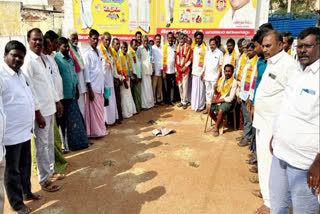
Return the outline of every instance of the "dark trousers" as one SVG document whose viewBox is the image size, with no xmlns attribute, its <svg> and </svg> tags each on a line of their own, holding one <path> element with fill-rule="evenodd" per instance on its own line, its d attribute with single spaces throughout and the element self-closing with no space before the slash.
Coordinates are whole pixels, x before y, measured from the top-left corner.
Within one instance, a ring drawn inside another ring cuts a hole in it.
<svg viewBox="0 0 320 214">
<path fill-rule="evenodd" d="M 246 105 L 244 100 L 242 100 L 241 103 L 241 105 L 244 123 L 244 133 L 243 135 L 245 140 L 250 141 L 251 141 L 253 137 L 252 128 L 252 122 L 250 116 L 251 118 L 250 112 L 247 110 Z"/>
<path fill-rule="evenodd" d="M 166 74 L 166 87 L 167 85 L 165 92 L 165 103 L 168 104 L 172 103 L 174 100 L 174 94 L 176 86 L 175 74 Z"/>
<path fill-rule="evenodd" d="M 121 85 L 118 85 L 114 84 L 115 93 L 116 99 L 117 108 L 119 117 L 119 120 L 123 120 L 122 112 L 121 101 L 120 86 Z"/>
<path fill-rule="evenodd" d="M 30 180 L 31 174 L 31 149 L 30 140 L 26 141 L 26 142 L 10 146 L 5 146 L 6 150 L 6 163 L 4 179 L 4 183 L 7 194 L 8 199 L 11 206 L 16 212 L 21 209 L 25 206 L 23 202 L 23 196 L 29 197 L 32 193 L 31 192 L 31 184 Z"/>
<path fill-rule="evenodd" d="M 253 135 L 252 144 L 250 146 L 250 150 L 254 153 L 256 154 L 256 130 L 253 126 L 252 128 L 252 131 Z"/>
</svg>

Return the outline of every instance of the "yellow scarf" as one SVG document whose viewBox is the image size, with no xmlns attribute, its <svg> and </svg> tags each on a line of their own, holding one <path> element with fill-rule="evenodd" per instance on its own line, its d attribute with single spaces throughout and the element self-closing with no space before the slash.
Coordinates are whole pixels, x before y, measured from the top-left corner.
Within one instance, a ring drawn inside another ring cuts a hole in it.
<svg viewBox="0 0 320 214">
<path fill-rule="evenodd" d="M 236 54 L 236 53 L 235 49 L 234 49 L 231 55 L 231 59 L 229 63 L 226 64 L 230 64 L 234 66 L 235 66 Z M 223 63 L 220 67 L 220 75 L 221 73 L 222 72 L 224 68 L 222 67 L 223 65 Z M 222 62 L 224 62 L 225 56 L 229 53 L 227 52 L 223 57 Z"/>
<path fill-rule="evenodd" d="M 168 43 L 166 43 L 163 47 L 163 71 L 167 71 L 167 55 Z"/>
<path fill-rule="evenodd" d="M 100 49 L 102 54 L 105 58 L 107 60 L 108 64 L 111 64 L 110 61 L 109 57 L 105 48 L 103 45 L 102 41 L 100 44 Z M 111 54 L 112 53 L 111 48 L 109 45 L 108 50 Z"/>
<path fill-rule="evenodd" d="M 122 69 L 124 73 L 125 78 L 126 77 L 130 77 L 131 75 L 132 68 L 132 64 L 130 58 L 128 54 L 124 55 L 121 50 L 120 52 L 120 56 Z M 129 71 L 128 69 L 127 62 L 129 66 Z"/>
<path fill-rule="evenodd" d="M 287 54 L 291 55 L 291 50 L 290 48 L 287 52 Z"/>
<path fill-rule="evenodd" d="M 245 53 L 244 52 L 241 56 L 239 68 L 237 78 L 238 81 L 241 81 L 243 70 L 244 66 L 245 66 L 247 61 L 247 57 Z"/>
<path fill-rule="evenodd" d="M 136 63 L 136 55 L 134 50 L 133 50 L 131 46 L 129 48 L 129 52 L 131 55 L 133 59 L 134 63 Z"/>
<path fill-rule="evenodd" d="M 219 98 L 229 92 L 230 88 L 231 90 L 232 83 L 234 79 L 233 75 L 226 83 L 225 80 L 225 76 L 223 76 L 219 79 L 218 83 L 217 92 L 219 92 L 220 95 Z"/>
<path fill-rule="evenodd" d="M 117 53 L 114 49 L 114 48 L 109 49 L 111 50 L 111 54 L 114 59 L 116 64 L 117 72 L 119 75 L 124 75 L 122 70 L 118 54 Z"/>
<path fill-rule="evenodd" d="M 196 44 L 195 39 L 194 39 L 191 45 L 191 48 L 193 51 L 196 46 Z"/>
<path fill-rule="evenodd" d="M 204 63 L 205 53 L 206 49 L 206 45 L 203 43 L 202 42 L 201 48 L 199 62 L 199 67 L 203 67 Z"/>
<path fill-rule="evenodd" d="M 246 75 L 245 78 L 244 89 L 245 91 L 249 91 L 250 87 L 251 78 L 252 72 L 253 72 L 258 60 L 258 56 L 256 54 L 252 59 L 248 68 L 247 69 Z"/>
</svg>

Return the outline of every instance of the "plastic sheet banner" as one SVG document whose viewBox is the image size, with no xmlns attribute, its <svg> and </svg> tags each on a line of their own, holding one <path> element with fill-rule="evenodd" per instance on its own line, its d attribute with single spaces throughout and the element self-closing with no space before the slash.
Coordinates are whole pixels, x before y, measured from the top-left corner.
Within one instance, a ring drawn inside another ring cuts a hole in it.
<svg viewBox="0 0 320 214">
<path fill-rule="evenodd" d="M 202 31 L 205 36 L 213 36 L 218 34 L 222 36 L 253 36 L 254 32 L 256 16 L 257 0 L 157 0 L 157 33 L 164 35 L 170 31 L 181 31 L 189 35 L 193 35 L 198 30 Z"/>
<path fill-rule="evenodd" d="M 148 35 L 154 35 L 156 32 L 156 15 L 155 17 L 156 9 L 156 0 L 73 0 L 73 10 L 74 24 L 75 28 L 79 34 L 79 41 L 87 41 L 90 29 L 96 29 L 101 34 L 107 31 L 113 35 L 118 37 L 123 40 L 130 40 L 134 36 L 135 32 L 139 30 Z"/>
</svg>

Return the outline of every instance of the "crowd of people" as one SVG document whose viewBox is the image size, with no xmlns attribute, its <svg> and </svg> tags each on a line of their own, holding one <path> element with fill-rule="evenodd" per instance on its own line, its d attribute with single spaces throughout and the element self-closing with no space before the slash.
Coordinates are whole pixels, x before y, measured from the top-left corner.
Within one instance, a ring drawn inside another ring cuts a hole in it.
<svg viewBox="0 0 320 214">
<path fill-rule="evenodd" d="M 108 136 L 107 128 L 121 123 L 125 119 L 156 106 L 171 106 L 175 105 L 184 110 L 190 106 L 193 111 L 209 115 L 215 122 L 213 129 L 213 136 L 218 137 L 225 118 L 233 109 L 237 115 L 236 123 L 238 128 L 243 130 L 243 135 L 236 139 L 241 147 L 249 146 L 251 153 L 247 162 L 254 166 L 249 170 L 259 175 L 248 180 L 260 184 L 260 189 L 252 191 L 254 195 L 263 198 L 264 204 L 256 210 L 257 214 L 272 213 L 277 214 L 288 213 L 292 201 L 294 213 L 315 213 L 319 205 L 317 199 L 320 189 L 319 103 L 320 29 L 316 27 L 309 27 L 299 33 L 297 45 L 297 60 L 291 56 L 292 34 L 288 32 L 280 33 L 267 23 L 259 27 L 253 38 L 242 38 L 237 41 L 237 52 L 235 39 L 227 39 L 226 50 L 221 43 L 221 37 L 217 35 L 205 43 L 203 33 L 198 31 L 191 37 L 180 32 L 176 33 L 169 32 L 164 40 L 159 33 L 152 39 L 138 31 L 129 43 L 120 40 L 107 32 L 102 33 L 101 39 L 98 31 L 91 29 L 89 35 L 89 46 L 83 53 L 78 46 L 78 32 L 70 31 L 66 37 L 61 37 L 51 30 L 43 34 L 39 28 L 30 29 L 27 35 L 29 50 L 21 43 L 14 40 L 7 43 L 4 54 L 4 62 L 0 67 L 0 161 L 0 182 L 4 184 L 11 208 L 21 214 L 31 213 L 31 209 L 23 203 L 28 200 L 40 200 L 40 195 L 31 192 L 31 139 L 34 135 L 38 179 L 43 191 L 54 192 L 59 191 L 61 187 L 53 183 L 66 177 L 55 170 L 57 152 L 67 152 L 88 148 L 92 143 L 88 139 Z M 4 190 L 0 184 L 0 213 L 3 213 Z M 55 143 L 56 139 L 62 141 L 62 146 Z"/>
</svg>

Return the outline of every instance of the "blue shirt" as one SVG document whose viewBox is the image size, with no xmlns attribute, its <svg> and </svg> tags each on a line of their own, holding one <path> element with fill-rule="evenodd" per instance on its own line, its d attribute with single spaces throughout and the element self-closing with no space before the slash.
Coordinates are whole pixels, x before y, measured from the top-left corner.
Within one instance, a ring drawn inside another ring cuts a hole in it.
<svg viewBox="0 0 320 214">
<path fill-rule="evenodd" d="M 59 68 L 59 70 L 61 77 L 63 81 L 63 86 L 64 98 L 67 99 L 75 99 L 76 97 L 76 89 L 78 82 L 77 76 L 75 68 L 74 62 L 70 54 L 68 60 L 62 53 L 58 52 L 55 57 L 56 62 Z"/>
<path fill-rule="evenodd" d="M 263 75 L 266 69 L 267 65 L 267 61 L 263 59 L 260 56 L 257 63 L 257 70 L 258 72 L 255 85 L 254 94 L 252 101 L 252 103 L 253 105 L 255 101 L 255 97 L 257 89 L 261 81 Z"/>
</svg>

